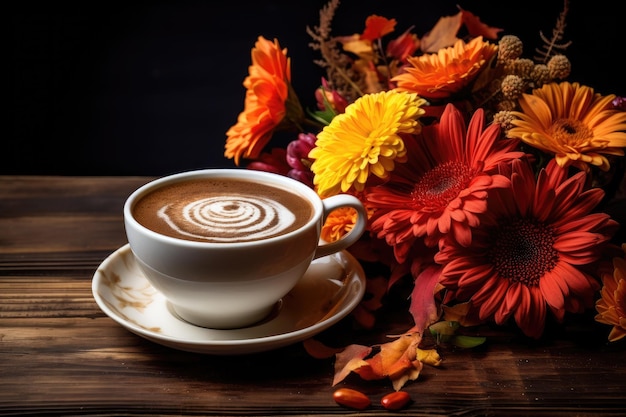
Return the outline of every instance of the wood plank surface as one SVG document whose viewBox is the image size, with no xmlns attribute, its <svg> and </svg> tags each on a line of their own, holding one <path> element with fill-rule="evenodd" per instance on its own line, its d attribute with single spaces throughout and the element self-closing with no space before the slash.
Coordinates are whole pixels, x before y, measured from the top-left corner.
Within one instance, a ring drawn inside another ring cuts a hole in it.
<svg viewBox="0 0 626 417">
<path fill-rule="evenodd" d="M 606 344 L 606 329 L 593 322 L 593 314 L 576 317 L 566 327 L 550 329 L 545 340 L 532 342 L 522 338 L 514 329 L 482 328 L 489 341 L 483 346 L 469 350 L 445 348 L 441 351 L 444 361 L 440 368 L 425 366 L 419 379 L 404 386 L 415 402 L 400 412 L 387 412 L 378 403 L 381 397 L 393 390 L 389 381 L 367 382 L 351 376 L 339 385 L 361 390 L 372 397 L 373 406 L 361 413 L 340 407 L 332 400 L 333 359 L 314 359 L 298 344 L 265 353 L 236 356 L 215 356 L 177 351 L 144 339 L 124 329 L 100 310 L 91 293 L 91 280 L 96 269 L 105 257 L 126 243 L 122 219 L 123 201 L 135 188 L 151 179 L 144 177 L 0 177 L 0 415 L 90 415 L 97 416 L 128 415 L 235 415 L 258 416 L 362 415 L 563 416 L 626 416 L 626 344 Z M 354 330 L 348 318 L 319 336 L 324 342 L 340 344 L 350 341 L 384 340 L 384 336 L 407 325 L 404 314 L 389 307 L 384 312 L 378 332 L 366 334 Z"/>
</svg>

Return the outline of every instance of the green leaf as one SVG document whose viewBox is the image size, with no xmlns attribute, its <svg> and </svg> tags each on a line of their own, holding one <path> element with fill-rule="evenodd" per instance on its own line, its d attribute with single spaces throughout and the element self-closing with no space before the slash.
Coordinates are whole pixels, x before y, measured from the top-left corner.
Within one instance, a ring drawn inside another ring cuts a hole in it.
<svg viewBox="0 0 626 417">
<path fill-rule="evenodd" d="M 452 338 L 452 343 L 456 346 L 463 348 L 472 348 L 478 346 L 482 344 L 486 341 L 486 337 L 482 337 L 466 336 L 459 335 Z"/>
<path fill-rule="evenodd" d="M 440 321 L 435 323 L 429 327 L 429 329 L 432 335 L 435 336 L 439 335 L 444 336 L 444 335 L 449 336 L 454 335 L 456 331 L 459 327 L 459 323 L 455 321 Z"/>
</svg>

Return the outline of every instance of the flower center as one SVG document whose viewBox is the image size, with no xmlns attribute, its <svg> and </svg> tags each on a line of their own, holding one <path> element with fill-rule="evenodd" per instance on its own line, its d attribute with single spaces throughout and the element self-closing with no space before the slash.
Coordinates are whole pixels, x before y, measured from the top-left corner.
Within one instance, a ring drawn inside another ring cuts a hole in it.
<svg viewBox="0 0 626 417">
<path fill-rule="evenodd" d="M 586 145 L 593 136 L 593 131 L 584 123 L 578 120 L 572 119 L 558 119 L 553 122 L 549 132 L 555 140 L 564 145 L 568 145 L 577 148 Z"/>
<path fill-rule="evenodd" d="M 447 205 L 452 199 L 456 198 L 461 190 L 465 189 L 473 176 L 472 171 L 463 163 L 456 161 L 449 161 L 436 167 L 425 174 L 422 177 L 414 187 L 412 194 L 413 201 L 418 205 L 443 207 Z"/>
<path fill-rule="evenodd" d="M 502 222 L 493 236 L 494 240 L 489 255 L 490 261 L 500 276 L 508 279 L 513 282 L 519 282 L 529 286 L 536 286 L 543 275 L 554 268 L 558 260 L 558 252 L 553 248 L 554 238 L 553 230 L 548 226 L 539 222 L 527 219 L 517 219 L 512 221 Z"/>
</svg>

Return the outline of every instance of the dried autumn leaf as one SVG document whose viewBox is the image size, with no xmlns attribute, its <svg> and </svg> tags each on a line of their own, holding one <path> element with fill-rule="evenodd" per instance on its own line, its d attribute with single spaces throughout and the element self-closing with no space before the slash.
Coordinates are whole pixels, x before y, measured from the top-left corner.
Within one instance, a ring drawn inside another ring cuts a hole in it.
<svg viewBox="0 0 626 417">
<path fill-rule="evenodd" d="M 435 294 L 438 288 L 438 281 L 441 269 L 437 266 L 430 266 L 423 271 L 415 278 L 414 287 L 411 294 L 411 303 L 408 311 L 412 314 L 415 325 L 412 330 L 420 333 L 424 331 L 429 325 L 437 320 L 439 314 L 435 299 Z"/>
<path fill-rule="evenodd" d="M 342 44 L 344 50 L 352 53 L 356 55 L 367 62 L 370 62 L 374 60 L 375 56 L 371 41 L 363 40 L 359 38 L 359 35 L 351 35 L 353 36 L 339 37 L 338 39 Z"/>
<path fill-rule="evenodd" d="M 310 338 L 303 341 L 303 346 L 308 354 L 314 358 L 319 359 L 326 359 L 331 357 L 339 352 L 344 349 L 340 348 L 333 348 L 325 345 L 321 342 L 315 339 Z"/>
<path fill-rule="evenodd" d="M 459 303 L 452 306 L 442 305 L 443 313 L 443 319 L 447 321 L 457 322 L 461 325 L 465 327 L 469 327 L 477 325 L 483 322 L 477 317 L 473 318 L 469 315 L 469 311 L 471 306 L 471 302 L 466 302 L 462 303 Z"/>
<path fill-rule="evenodd" d="M 441 366 L 442 360 L 439 354 L 436 349 L 427 349 L 425 350 L 417 348 L 417 357 L 420 362 L 425 363 L 432 366 Z"/>
<path fill-rule="evenodd" d="M 407 381 L 417 379 L 421 370 L 423 365 L 417 358 L 417 347 L 421 340 L 419 333 L 404 334 L 394 341 L 380 345 L 380 351 L 371 358 L 366 360 L 366 366 L 356 368 L 352 371 L 358 374 L 364 379 L 369 380 L 381 379 L 387 377 L 391 380 L 395 390 L 401 389 Z"/>
<path fill-rule="evenodd" d="M 502 31 L 502 28 L 497 28 L 489 26 L 482 22 L 477 16 L 470 12 L 465 10 L 461 9 L 462 19 L 463 24 L 465 25 L 471 37 L 483 36 L 485 38 L 495 40 L 498 38 L 498 33 Z"/>
<path fill-rule="evenodd" d="M 348 346 L 342 351 L 336 354 L 335 369 L 335 373 L 332 385 L 335 385 L 344 379 L 354 370 L 364 366 L 368 366 L 367 362 L 363 360 L 366 357 L 371 353 L 372 348 L 370 347 L 354 344 Z"/>
<path fill-rule="evenodd" d="M 358 59 L 353 64 L 352 69 L 362 74 L 363 81 L 365 85 L 364 90 L 363 89 L 364 94 L 373 94 L 384 90 L 383 85 L 381 85 L 378 72 L 377 72 L 372 60 Z"/>
<path fill-rule="evenodd" d="M 460 326 L 458 322 L 454 321 L 442 321 L 435 323 L 429 327 L 431 334 L 444 338 L 454 336 L 457 330 Z"/>
<path fill-rule="evenodd" d="M 426 53 L 434 53 L 441 49 L 453 45 L 458 39 L 457 34 L 462 24 L 462 13 L 460 12 L 453 16 L 441 17 L 430 31 L 421 38 L 420 43 L 421 50 Z"/>
</svg>

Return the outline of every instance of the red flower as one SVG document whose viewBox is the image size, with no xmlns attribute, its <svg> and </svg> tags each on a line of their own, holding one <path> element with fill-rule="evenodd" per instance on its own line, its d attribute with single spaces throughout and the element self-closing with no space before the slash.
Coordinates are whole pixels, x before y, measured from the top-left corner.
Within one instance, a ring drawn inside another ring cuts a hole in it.
<svg viewBox="0 0 626 417">
<path fill-rule="evenodd" d="M 273 148 L 270 153 L 264 152 L 254 161 L 253 161 L 246 166 L 249 169 L 274 173 L 282 175 L 287 175 L 291 167 L 287 164 L 286 157 L 286 151 L 281 148 Z"/>
<path fill-rule="evenodd" d="M 416 34 L 410 33 L 410 29 L 395 39 L 390 41 L 387 46 L 386 53 L 387 55 L 404 63 L 408 57 L 412 56 L 418 49 L 420 45 L 420 41 Z"/>
<path fill-rule="evenodd" d="M 395 19 L 388 19 L 384 17 L 376 15 L 370 15 L 366 20 L 366 27 L 363 33 L 360 37 L 361 40 L 367 40 L 372 41 L 381 38 L 385 35 L 393 32 L 397 23 Z"/>
<path fill-rule="evenodd" d="M 483 111 L 479 109 L 472 118 L 468 129 L 461 114 L 454 106 L 448 104 L 438 124 L 424 127 L 422 134 L 411 141 L 408 137 L 405 141 L 408 150 L 407 163 L 398 165 L 389 182 L 366 190 L 366 204 L 374 210 L 371 227 L 373 232 L 392 246 L 399 262 L 404 262 L 416 239 L 424 237 L 428 246 L 435 246 L 442 237 L 450 235 L 463 246 L 469 246 L 473 240 L 471 228 L 479 226 L 478 215 L 487 210 L 487 193 L 490 189 L 510 186 L 508 179 L 494 171 L 498 163 L 521 157 L 524 153 L 513 151 L 517 141 L 499 140 L 499 125 L 493 124 L 485 128 Z"/>
<path fill-rule="evenodd" d="M 510 177 L 512 187 L 493 190 L 489 193 L 489 211 L 481 215 L 480 226 L 473 231 L 473 241 L 471 247 L 462 246 L 453 239 L 445 239 L 434 261 L 443 265 L 439 282 L 449 290 L 446 300 L 470 301 L 471 314 L 477 314 L 479 320 L 492 320 L 501 325 L 512 318 L 527 336 L 539 338 L 543 332 L 548 310 L 561 322 L 566 312 L 580 313 L 594 304 L 594 296 L 599 287 L 599 281 L 584 269 L 600 259 L 603 248 L 619 225 L 606 214 L 591 212 L 604 196 L 602 189 L 584 190 L 585 174 L 580 172 L 570 178 L 566 178 L 566 170 L 559 168 L 553 160 L 541 171 L 536 182 L 531 166 L 521 160 L 509 165 L 503 165 L 503 173 Z"/>
</svg>

